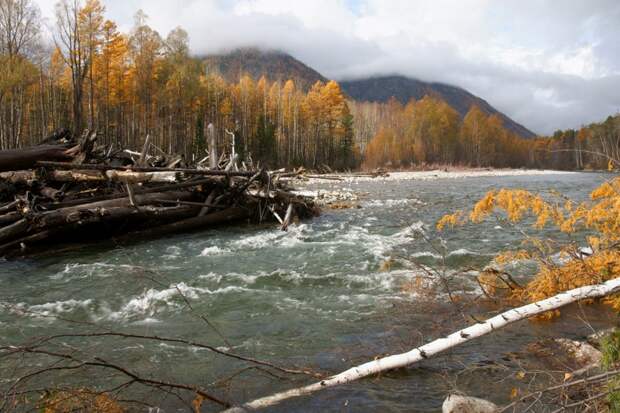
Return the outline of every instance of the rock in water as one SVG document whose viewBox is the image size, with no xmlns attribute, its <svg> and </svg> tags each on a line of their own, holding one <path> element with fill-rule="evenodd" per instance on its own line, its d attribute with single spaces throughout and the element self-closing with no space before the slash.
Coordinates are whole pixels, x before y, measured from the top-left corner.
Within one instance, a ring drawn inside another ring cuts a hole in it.
<svg viewBox="0 0 620 413">
<path fill-rule="evenodd" d="M 472 397 L 463 396 L 452 394 L 447 397 L 442 406 L 442 413 L 496 413 L 499 411 L 499 407 L 493 403 L 483 399 Z"/>
<path fill-rule="evenodd" d="M 583 366 L 600 365 L 602 358 L 602 353 L 591 345 L 585 342 L 561 338 L 559 338 L 554 341 L 559 344 L 561 348 L 574 358 L 575 361 L 578 365 Z"/>
</svg>

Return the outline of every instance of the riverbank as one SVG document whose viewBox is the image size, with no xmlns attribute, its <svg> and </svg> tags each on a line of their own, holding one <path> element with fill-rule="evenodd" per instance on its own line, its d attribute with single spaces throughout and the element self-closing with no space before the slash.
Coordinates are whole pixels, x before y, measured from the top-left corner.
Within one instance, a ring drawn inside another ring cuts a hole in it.
<svg viewBox="0 0 620 413">
<path fill-rule="evenodd" d="M 530 176 L 553 175 L 567 175 L 579 173 L 572 171 L 544 170 L 522 169 L 437 169 L 426 171 L 404 171 L 388 172 L 384 175 L 374 177 L 370 176 L 360 176 L 357 174 L 346 175 L 348 174 L 336 175 L 343 180 L 349 182 L 388 181 L 421 180 L 448 179 L 485 177 L 509 177 Z M 325 179 L 317 178 L 310 178 L 307 183 L 323 182 Z M 333 175 L 325 175 L 326 179 Z"/>
</svg>

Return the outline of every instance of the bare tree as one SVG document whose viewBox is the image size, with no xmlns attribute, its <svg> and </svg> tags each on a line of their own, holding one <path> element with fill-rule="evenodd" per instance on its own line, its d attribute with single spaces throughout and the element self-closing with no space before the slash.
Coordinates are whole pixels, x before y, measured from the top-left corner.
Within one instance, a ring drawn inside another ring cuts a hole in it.
<svg viewBox="0 0 620 413">
<path fill-rule="evenodd" d="M 74 131 L 76 135 L 80 135 L 82 128 L 82 108 L 83 86 L 90 62 L 88 55 L 87 45 L 83 38 L 80 28 L 80 16 L 81 4 L 80 0 L 62 0 L 56 4 L 57 34 L 55 40 L 57 47 L 61 50 L 63 59 L 71 70 L 73 99 L 72 108 L 73 113 Z"/>
<path fill-rule="evenodd" d="M 29 0 L 0 0 L 0 52 L 13 57 L 22 54 L 27 55 L 28 53 L 37 42 L 40 24 L 40 13 L 38 7 Z"/>
<path fill-rule="evenodd" d="M 0 148 L 18 147 L 20 143 L 23 105 L 21 103 L 25 86 L 30 82 L 31 78 L 28 74 L 28 63 L 25 58 L 30 56 L 38 43 L 38 37 L 40 22 L 40 13 L 38 7 L 29 0 L 0 0 L 0 52 L 1 58 L 0 81 L 0 121 L 3 125 L 0 129 Z"/>
</svg>

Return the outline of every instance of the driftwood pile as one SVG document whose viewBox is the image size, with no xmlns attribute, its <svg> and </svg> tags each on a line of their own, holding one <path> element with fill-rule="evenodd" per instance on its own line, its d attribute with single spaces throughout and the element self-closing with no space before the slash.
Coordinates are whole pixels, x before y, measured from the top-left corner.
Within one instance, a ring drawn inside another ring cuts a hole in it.
<svg viewBox="0 0 620 413">
<path fill-rule="evenodd" d="M 203 167 L 201 162 L 190 164 L 181 157 L 167 155 L 149 143 L 148 136 L 141 152 L 97 145 L 97 134 L 86 132 L 78 142 L 72 141 L 68 131 L 61 131 L 47 138 L 40 146 L 16 150 L 0 151 L 0 256 L 22 255 L 55 245 L 56 241 L 80 242 L 95 239 L 132 240 L 143 237 L 153 237 L 217 225 L 228 222 L 249 220 L 256 222 L 276 218 L 284 231 L 295 218 L 305 218 L 318 213 L 311 198 L 294 195 L 279 178 L 279 173 L 245 167 L 239 171 L 236 157 L 227 160 L 222 157 L 215 162 L 216 168 Z M 155 148 L 158 155 L 151 155 Z"/>
</svg>

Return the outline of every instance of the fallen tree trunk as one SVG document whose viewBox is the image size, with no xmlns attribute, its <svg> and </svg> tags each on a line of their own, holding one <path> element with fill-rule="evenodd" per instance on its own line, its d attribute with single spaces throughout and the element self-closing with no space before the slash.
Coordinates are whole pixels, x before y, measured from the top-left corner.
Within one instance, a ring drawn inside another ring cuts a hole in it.
<svg viewBox="0 0 620 413">
<path fill-rule="evenodd" d="M 0 151 L 0 172 L 27 169 L 34 167 L 38 161 L 66 161 L 73 158 L 66 153 L 67 147 L 63 145 L 41 145 L 41 146 L 19 149 Z"/>
<path fill-rule="evenodd" d="M 15 239 L 24 237 L 40 230 L 53 228 L 59 226 L 70 223 L 77 223 L 91 217 L 100 217 L 95 221 L 100 221 L 106 214 L 109 215 L 109 211 L 115 208 L 127 208 L 131 207 L 131 210 L 138 210 L 132 206 L 129 197 L 125 197 L 79 205 L 55 210 L 17 220 L 9 225 L 0 228 L 0 243 L 6 243 Z M 193 196 L 193 192 L 183 191 L 157 193 L 137 195 L 134 198 L 138 205 L 154 203 L 157 199 L 174 201 L 180 200 L 182 201 L 191 200 Z M 198 210 L 194 211 L 197 215 Z"/>
<path fill-rule="evenodd" d="M 106 176 L 96 171 L 84 170 L 86 171 L 80 171 L 58 170 L 46 172 L 40 175 L 39 171 L 31 170 L 19 170 L 21 171 L 0 172 L 0 179 L 15 184 L 31 186 L 43 179 L 47 181 L 62 182 L 102 182 L 107 180 Z"/>
<path fill-rule="evenodd" d="M 213 178 L 209 178 L 167 185 L 163 185 L 155 187 L 149 188 L 136 189 L 134 194 L 144 194 L 166 192 L 175 191 L 181 189 L 195 187 L 200 187 L 206 185 L 210 185 L 221 184 L 218 177 Z M 46 209 L 58 209 L 66 207 L 101 201 L 123 198 L 127 198 L 127 194 L 115 194 L 111 195 L 104 195 L 87 198 L 74 199 L 45 205 Z"/>
<path fill-rule="evenodd" d="M 4 214 L 5 213 L 13 210 L 18 206 L 19 202 L 16 200 L 7 203 L 0 207 L 0 214 Z"/>
<path fill-rule="evenodd" d="M 164 222 L 184 219 L 195 215 L 200 211 L 198 207 L 185 206 L 175 207 L 156 207 L 148 206 L 140 209 L 130 207 L 114 207 L 107 209 L 100 208 L 84 210 L 67 217 L 58 217 L 56 217 L 61 219 L 53 225 L 46 225 L 45 229 L 41 230 L 39 225 L 38 231 L 15 240 L 6 243 L 0 246 L 0 255 L 4 254 L 18 247 L 25 249 L 33 244 L 64 234 L 70 233 L 78 228 L 101 223 L 111 224 L 126 219 L 138 218 L 149 219 L 153 218 Z M 31 227 L 34 232 L 37 228 Z M 66 218 L 66 222 L 61 220 Z"/>
<path fill-rule="evenodd" d="M 267 396 L 227 410 L 226 412 L 241 412 L 269 407 L 291 398 L 308 395 L 323 389 L 352 382 L 366 377 L 398 368 L 402 368 L 436 355 L 479 337 L 483 336 L 515 322 L 527 319 L 540 314 L 557 309 L 580 300 L 598 298 L 610 295 L 620 291 L 620 277 L 601 284 L 586 286 L 567 291 L 544 300 L 522 306 L 502 313 L 485 321 L 471 326 L 404 353 L 381 358 L 352 368 L 316 383 Z"/>
<path fill-rule="evenodd" d="M 25 185 L 30 186 L 36 181 L 37 177 L 34 171 L 30 170 L 20 170 L 18 171 L 12 171 L 0 172 L 0 181 L 4 181 L 13 184 L 21 184 Z"/>
<path fill-rule="evenodd" d="M 41 214 L 33 219 L 38 228 L 51 227 L 65 223 L 72 222 L 77 222 L 83 215 L 104 215 L 108 211 L 118 208 L 136 211 L 138 209 L 131 205 L 131 200 L 127 197 L 90 203 L 59 209 Z M 156 193 L 139 195 L 135 195 L 134 198 L 137 205 L 148 204 L 161 200 L 168 201 L 182 201 L 191 199 L 194 195 L 190 192 L 177 191 L 179 192 Z"/>
<path fill-rule="evenodd" d="M 132 239 L 142 237 L 156 237 L 172 233 L 178 233 L 220 224 L 233 221 L 238 221 L 249 217 L 251 212 L 246 209 L 239 207 L 231 207 L 224 210 L 215 212 L 202 216 L 197 216 L 179 221 L 157 226 L 138 232 L 127 234 L 126 237 Z"/>
<path fill-rule="evenodd" d="M 4 226 L 15 222 L 22 218 L 22 216 L 19 212 L 13 211 L 15 212 L 10 212 L 6 214 L 0 215 L 0 226 Z"/>
<path fill-rule="evenodd" d="M 110 180 L 118 182 L 133 183 L 146 183 L 150 182 L 161 183 L 173 183 L 179 181 L 180 174 L 176 172 L 139 172 L 127 171 L 109 170 L 105 172 L 106 177 Z"/>
<path fill-rule="evenodd" d="M 41 161 L 36 163 L 39 166 L 71 170 L 87 170 L 106 171 L 110 170 L 140 172 L 171 172 L 182 173 L 190 175 L 218 176 L 235 177 L 251 177 L 256 174 L 256 171 L 231 171 L 188 168 L 174 168 L 158 167 L 118 166 L 91 164 L 74 164 L 65 162 Z"/>
</svg>

